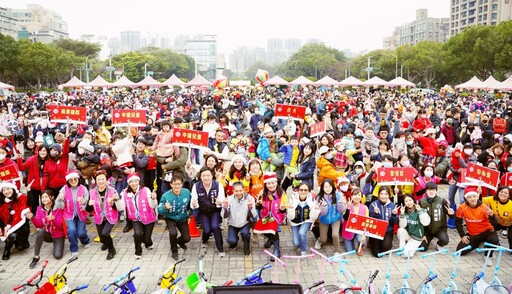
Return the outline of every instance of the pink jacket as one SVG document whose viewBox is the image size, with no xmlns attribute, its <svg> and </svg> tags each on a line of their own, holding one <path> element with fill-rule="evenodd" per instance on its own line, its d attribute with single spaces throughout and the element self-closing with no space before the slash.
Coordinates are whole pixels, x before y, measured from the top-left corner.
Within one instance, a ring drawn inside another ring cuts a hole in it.
<svg viewBox="0 0 512 294">
<path fill-rule="evenodd" d="M 350 215 L 355 214 L 366 216 L 370 215 L 369 214 L 369 211 L 367 206 L 361 203 L 360 203 L 358 207 L 358 210 L 356 214 L 355 210 L 355 206 L 352 204 L 348 205 L 350 206 L 350 213 L 349 218 L 348 220 L 343 222 L 342 225 L 342 235 L 343 239 L 348 240 L 352 240 L 354 236 L 354 233 L 346 231 L 346 229 L 345 229 L 347 225 L 350 220 Z"/>
<path fill-rule="evenodd" d="M 35 227 L 46 230 L 50 234 L 52 238 L 61 238 L 65 237 L 64 226 L 64 219 L 63 215 L 64 213 L 63 209 L 59 208 L 55 208 L 51 211 L 51 215 L 53 215 L 56 219 L 49 221 L 47 219 L 48 213 L 41 207 L 43 206 L 38 206 L 36 214 L 32 220 Z"/>
<path fill-rule="evenodd" d="M 90 190 L 90 199 L 94 201 L 94 206 L 93 204 L 94 212 L 94 220 L 97 225 L 100 225 L 103 221 L 103 217 L 105 216 L 107 221 L 111 224 L 117 223 L 119 217 L 118 210 L 108 204 L 109 200 L 113 198 L 115 191 L 112 187 L 107 187 L 107 189 L 103 205 L 101 208 L 101 203 L 99 195 L 97 188 Z"/>
<path fill-rule="evenodd" d="M 149 224 L 156 221 L 157 217 L 155 209 L 156 205 L 156 200 L 151 200 L 151 191 L 146 187 L 141 187 L 135 195 L 127 192 L 127 189 L 123 190 L 122 197 L 125 203 L 126 207 L 126 211 L 129 219 L 135 221 L 139 221 L 145 224 Z M 150 202 L 155 202 L 153 206 L 150 204 Z"/>
<path fill-rule="evenodd" d="M 72 220 L 74 216 L 75 211 L 74 210 L 73 198 L 72 189 L 68 185 L 64 185 L 64 218 L 67 220 Z M 81 184 L 78 188 L 77 197 L 84 197 L 84 206 L 76 201 L 77 213 L 78 216 L 81 221 L 85 221 L 87 219 L 88 213 L 85 209 L 85 205 L 88 200 L 88 192 L 86 188 Z"/>
</svg>

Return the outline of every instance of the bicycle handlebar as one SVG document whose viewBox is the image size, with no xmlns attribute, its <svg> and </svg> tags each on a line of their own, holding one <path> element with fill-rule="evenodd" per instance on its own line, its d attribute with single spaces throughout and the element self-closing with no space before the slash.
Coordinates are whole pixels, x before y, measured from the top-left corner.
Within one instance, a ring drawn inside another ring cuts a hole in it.
<svg viewBox="0 0 512 294">
<path fill-rule="evenodd" d="M 449 250 L 447 249 L 442 249 L 444 250 L 435 251 L 437 252 L 428 253 L 421 255 L 421 258 L 425 258 L 431 256 L 439 254 L 445 254 L 449 252 Z"/>
<path fill-rule="evenodd" d="M 140 269 L 140 266 L 139 266 L 132 268 L 128 273 L 123 275 L 117 279 L 113 282 L 108 284 L 103 287 L 103 291 L 107 291 L 111 286 L 116 284 L 130 276 L 130 274 Z"/>
<path fill-rule="evenodd" d="M 310 248 L 310 251 L 319 256 L 331 264 L 333 263 L 328 257 L 323 254 L 319 252 L 315 249 L 314 248 Z"/>
<path fill-rule="evenodd" d="M 285 255 L 281 257 L 284 259 L 301 259 L 310 258 L 315 256 L 314 254 L 310 254 L 308 255 L 293 256 Z"/>
<path fill-rule="evenodd" d="M 452 253 L 452 257 L 453 255 L 454 257 L 461 254 L 464 251 L 472 249 L 472 246 L 471 245 L 467 245 L 466 247 L 459 249 L 461 250 L 455 251 L 456 252 Z"/>
<path fill-rule="evenodd" d="M 227 282 L 222 285 L 224 286 L 229 286 L 234 282 L 232 280 L 228 280 Z"/>
<path fill-rule="evenodd" d="M 512 252 L 512 249 L 511 249 L 498 245 L 486 242 L 485 241 L 484 246 L 496 248 L 496 249 L 500 249 L 504 251 Z"/>
<path fill-rule="evenodd" d="M 372 274 L 374 275 L 371 275 L 369 279 L 368 284 L 371 284 L 377 276 L 379 272 L 379 270 L 374 270 L 376 271 Z"/>
<path fill-rule="evenodd" d="M 37 273 L 36 271 L 36 275 L 35 273 L 31 278 L 27 280 L 27 283 L 30 284 L 38 277 L 42 274 L 42 272 L 40 269 Z"/>
<path fill-rule="evenodd" d="M 325 281 L 323 280 L 321 280 L 317 282 L 307 288 L 308 289 L 312 289 L 321 285 L 325 283 Z"/>
<path fill-rule="evenodd" d="M 286 263 L 276 256 L 268 251 L 268 249 L 267 251 L 265 248 L 264 253 L 273 258 L 274 258 L 274 260 L 278 262 L 284 267 L 286 267 Z"/>
<path fill-rule="evenodd" d="M 249 280 L 257 276 L 260 276 L 262 271 L 266 269 L 270 268 L 273 266 L 269 263 L 267 263 L 260 268 L 248 274 L 241 280 L 237 283 L 239 285 L 245 281 L 245 280 Z"/>
<path fill-rule="evenodd" d="M 336 259 L 341 259 L 341 257 L 348 255 L 355 254 L 356 252 L 356 250 L 353 250 L 345 253 L 343 253 L 330 257 L 329 260 L 334 261 Z"/>
<path fill-rule="evenodd" d="M 88 288 L 89 285 L 87 284 L 83 284 L 85 285 L 81 285 L 77 286 L 77 288 L 73 291 L 80 291 L 84 289 Z M 73 292 L 72 290 L 71 293 Z"/>
<path fill-rule="evenodd" d="M 407 250 L 408 251 L 401 251 L 396 254 L 398 256 L 400 256 L 406 253 L 414 252 L 419 251 L 425 250 L 424 249 L 424 247 L 419 247 L 419 248 Z"/>
<path fill-rule="evenodd" d="M 378 257 L 381 257 L 391 253 L 396 252 L 403 251 L 404 249 L 404 247 L 399 247 L 401 248 L 394 249 L 384 252 L 378 253 Z"/>
<path fill-rule="evenodd" d="M 24 287 L 26 287 L 26 284 L 22 284 L 24 285 L 19 285 L 13 288 L 13 289 L 11 290 L 16 291 Z"/>
<path fill-rule="evenodd" d="M 164 275 L 179 264 L 185 261 L 187 259 L 182 259 L 178 261 L 171 265 L 164 271 L 163 271 L 162 275 Z"/>
</svg>

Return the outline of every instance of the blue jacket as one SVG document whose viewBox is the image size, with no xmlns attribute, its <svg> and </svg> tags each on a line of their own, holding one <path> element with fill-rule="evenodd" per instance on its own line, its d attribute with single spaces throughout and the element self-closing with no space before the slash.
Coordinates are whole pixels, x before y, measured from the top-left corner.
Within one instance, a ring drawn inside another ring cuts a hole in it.
<svg viewBox="0 0 512 294">
<path fill-rule="evenodd" d="M 286 144 L 288 145 L 282 145 L 280 148 L 279 152 L 284 152 L 284 164 L 286 165 L 290 165 L 293 155 L 293 146 L 290 144 Z M 299 150 L 299 154 L 301 150 L 302 149 L 300 145 L 298 146 Z"/>
<path fill-rule="evenodd" d="M 299 173 L 294 177 L 298 180 L 300 180 L 309 184 L 312 189 L 314 186 L 313 181 L 313 177 L 315 170 L 316 166 L 316 162 L 315 158 L 312 154 L 310 158 L 308 161 L 306 161 L 299 165 Z"/>
<path fill-rule="evenodd" d="M 259 140 L 257 151 L 258 156 L 264 161 L 266 161 L 270 156 L 270 142 L 268 138 L 262 137 Z"/>
<path fill-rule="evenodd" d="M 396 207 L 395 203 L 392 202 L 388 200 L 387 204 L 382 204 L 379 200 L 375 200 L 370 204 L 369 211 L 369 216 L 375 218 L 389 222 L 386 231 L 386 233 L 392 233 L 394 225 L 398 223 L 398 218 L 397 214 L 392 214 L 392 209 L 393 211 Z M 380 213 L 378 214 L 374 213 L 374 209 L 375 205 L 378 209 L 379 207 Z"/>
</svg>

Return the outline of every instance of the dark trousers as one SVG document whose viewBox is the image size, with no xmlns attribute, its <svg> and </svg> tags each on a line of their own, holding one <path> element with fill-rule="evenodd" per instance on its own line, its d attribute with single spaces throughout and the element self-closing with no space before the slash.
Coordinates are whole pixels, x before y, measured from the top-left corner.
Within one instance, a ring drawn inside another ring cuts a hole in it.
<svg viewBox="0 0 512 294">
<path fill-rule="evenodd" d="M 509 244 L 509 248 L 512 249 L 512 226 L 508 226 L 508 227 L 498 224 L 494 226 L 495 230 L 496 231 L 503 230 L 507 231 L 507 237 Z"/>
<path fill-rule="evenodd" d="M 155 183 L 156 175 L 156 170 L 147 170 L 145 171 L 144 182 L 144 186 L 149 188 L 152 191 L 156 188 L 154 187 Z M 158 193 L 157 192 L 158 201 L 160 201 L 161 195 Z"/>
<path fill-rule="evenodd" d="M 106 246 L 108 250 L 113 250 L 114 248 L 113 241 L 111 236 L 111 232 L 114 225 L 110 223 L 106 220 L 103 220 L 102 224 L 96 225 L 97 233 L 100 238 L 100 242 Z"/>
<path fill-rule="evenodd" d="M 371 251 L 373 256 L 378 257 L 378 253 L 380 253 L 388 251 L 392 249 L 393 233 L 391 232 L 387 232 L 383 240 L 381 240 L 373 238 L 369 238 L 369 243 Z"/>
<path fill-rule="evenodd" d="M 32 213 L 35 215 L 37 211 L 37 207 L 39 206 L 40 199 L 40 195 L 42 194 L 40 190 L 32 189 L 27 193 L 27 204 L 30 208 Z"/>
<path fill-rule="evenodd" d="M 147 248 L 153 245 L 152 237 L 152 233 L 154 226 L 154 222 L 146 225 L 139 221 L 132 221 L 133 228 L 134 232 L 133 236 L 135 245 L 135 255 L 142 255 L 142 244 L 143 242 L 146 248 Z"/>
<path fill-rule="evenodd" d="M 166 225 L 169 232 L 170 247 L 173 252 L 178 250 L 178 244 L 184 244 L 189 242 L 191 238 L 190 237 L 189 229 L 188 224 L 188 219 L 180 223 L 170 219 L 165 218 Z M 178 237 L 178 230 L 180 234 L 180 237 Z"/>
<path fill-rule="evenodd" d="M 251 223 L 247 223 L 247 224 L 240 228 L 232 226 L 228 226 L 228 234 L 227 241 L 230 247 L 230 248 L 234 248 L 237 246 L 239 239 L 239 235 L 240 233 L 243 243 L 243 247 L 244 251 L 249 249 L 250 240 L 251 232 L 250 234 L 250 229 Z"/>
<path fill-rule="evenodd" d="M 223 252 L 223 241 L 222 232 L 219 225 L 221 220 L 220 211 L 216 211 L 210 214 L 200 213 L 201 221 L 203 226 L 202 241 L 203 244 L 207 243 L 208 240 L 211 233 L 213 232 L 217 249 L 219 252 Z"/>
<path fill-rule="evenodd" d="M 64 237 L 58 238 L 52 238 L 49 232 L 43 229 L 39 229 L 36 233 L 36 237 L 34 250 L 34 254 L 35 256 L 39 256 L 41 247 L 42 247 L 43 241 L 49 243 L 53 243 L 53 255 L 55 259 L 61 259 L 63 256 L 64 249 L 65 239 Z"/>
<path fill-rule="evenodd" d="M 467 246 L 467 245 L 471 245 L 471 249 L 470 250 L 466 250 L 461 252 L 461 255 L 465 255 L 477 248 L 478 248 L 480 244 L 485 242 L 497 245 L 499 245 L 499 239 L 497 234 L 496 231 L 492 230 L 488 230 L 486 231 L 474 236 L 469 235 L 470 244 L 465 244 L 461 240 L 457 246 L 457 251 Z M 493 252 L 491 250 L 491 257 Z"/>
<path fill-rule="evenodd" d="M 419 246 L 424 248 L 424 251 L 428 250 L 428 248 L 430 244 L 434 237 L 438 239 L 437 245 L 441 246 L 445 246 L 449 243 L 449 239 L 446 228 L 435 233 L 434 234 L 427 230 L 425 230 L 425 236 L 427 240 L 422 242 L 421 246 Z"/>
<path fill-rule="evenodd" d="M 5 246 L 4 250 L 8 251 L 9 250 L 14 246 L 18 251 L 22 251 L 30 247 L 30 245 L 28 241 L 28 239 L 30 232 L 29 220 L 26 220 L 24 224 L 17 230 L 9 235 L 5 241 Z"/>
<path fill-rule="evenodd" d="M 287 190 L 292 184 L 292 179 L 288 178 L 290 177 L 285 177 L 283 180 L 283 181 L 281 186 L 284 191 L 288 191 Z"/>
</svg>

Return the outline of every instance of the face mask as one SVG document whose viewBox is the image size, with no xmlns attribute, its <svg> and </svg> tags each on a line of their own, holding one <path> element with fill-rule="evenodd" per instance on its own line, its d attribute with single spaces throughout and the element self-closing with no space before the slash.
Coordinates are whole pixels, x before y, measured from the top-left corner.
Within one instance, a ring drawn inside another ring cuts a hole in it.
<svg viewBox="0 0 512 294">
<path fill-rule="evenodd" d="M 340 190 L 344 192 L 348 191 L 349 185 L 348 184 L 340 186 Z"/>
<path fill-rule="evenodd" d="M 6 154 L 0 154 L 0 160 L 4 160 L 6 158 Z"/>
<path fill-rule="evenodd" d="M 512 167 L 508 167 L 507 170 L 508 172 L 512 172 Z"/>
<path fill-rule="evenodd" d="M 406 144 L 410 146 L 414 144 L 412 143 L 415 141 L 406 141 Z"/>
<path fill-rule="evenodd" d="M 453 124 L 452 123 L 452 121 L 447 121 L 446 123 L 449 125 Z"/>
<path fill-rule="evenodd" d="M 393 163 L 391 162 L 384 162 L 382 163 L 383 167 L 389 168 L 387 167 L 392 167 L 393 165 Z"/>
<path fill-rule="evenodd" d="M 464 149 L 464 153 L 467 155 L 471 155 L 472 154 L 472 150 L 470 149 Z"/>
<path fill-rule="evenodd" d="M 355 169 L 355 173 L 358 174 L 362 174 L 363 173 L 363 169 Z"/>
<path fill-rule="evenodd" d="M 82 155 L 84 154 L 84 149 L 83 148 L 79 148 L 78 151 L 79 154 Z"/>
<path fill-rule="evenodd" d="M 402 167 L 409 167 L 410 166 L 410 162 L 408 161 L 404 161 L 402 162 L 401 163 Z"/>
<path fill-rule="evenodd" d="M 332 153 L 327 153 L 325 156 L 325 157 L 327 160 L 331 160 L 333 157 Z"/>
<path fill-rule="evenodd" d="M 58 151 L 50 151 L 50 156 L 53 158 L 57 157 L 59 153 Z"/>
<path fill-rule="evenodd" d="M 433 176 L 433 171 L 425 171 L 425 177 L 428 177 L 429 178 Z"/>
</svg>

